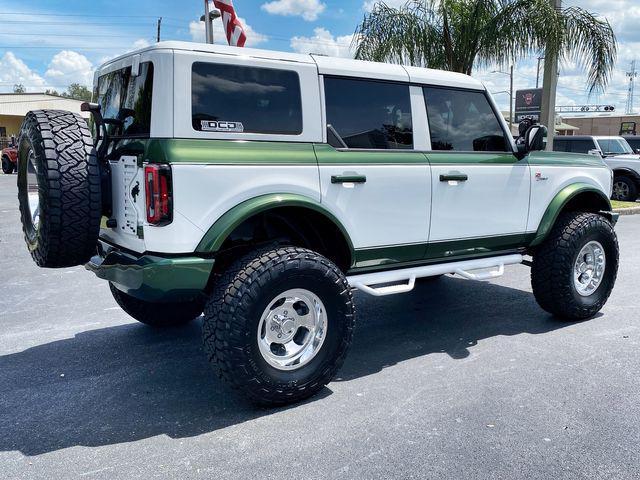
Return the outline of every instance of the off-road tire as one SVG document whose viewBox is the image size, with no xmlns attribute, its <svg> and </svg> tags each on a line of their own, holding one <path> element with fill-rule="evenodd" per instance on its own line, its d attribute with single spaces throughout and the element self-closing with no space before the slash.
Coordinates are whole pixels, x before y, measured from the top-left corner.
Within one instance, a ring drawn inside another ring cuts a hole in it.
<svg viewBox="0 0 640 480">
<path fill-rule="evenodd" d="M 111 292 L 115 300 L 122 309 L 133 318 L 140 322 L 155 328 L 174 327 L 187 324 L 201 315 L 204 307 L 204 300 L 196 299 L 191 302 L 149 302 L 138 299 L 123 292 L 118 289 L 111 283 L 109 283 Z"/>
<path fill-rule="evenodd" d="M 95 252 L 101 220 L 101 185 L 99 168 L 91 135 L 86 122 L 80 115 L 60 110 L 30 111 L 24 120 L 19 137 L 18 192 L 23 230 L 28 248 L 35 262 L 42 267 L 68 267 L 86 263 Z M 39 223 L 36 229 L 33 225 L 28 202 L 27 179 L 28 155 L 32 148 L 39 194 Z"/>
<path fill-rule="evenodd" d="M 545 310 L 562 319 L 571 320 L 583 320 L 594 316 L 605 304 L 615 283 L 618 268 L 619 250 L 616 234 L 610 221 L 601 215 L 593 213 L 567 212 L 559 217 L 548 238 L 533 252 L 533 264 L 531 270 L 532 289 L 538 304 Z M 573 270 L 578 255 L 583 246 L 593 240 L 598 241 L 604 248 L 606 261 L 604 277 L 596 290 L 588 297 L 581 296 L 574 287 Z"/>
<path fill-rule="evenodd" d="M 9 174 L 13 173 L 14 169 L 14 165 L 10 160 L 8 157 L 4 156 L 2 158 L 2 170 L 4 174 Z"/>
<path fill-rule="evenodd" d="M 620 182 L 626 184 L 628 189 L 628 194 L 625 196 L 621 196 L 613 194 L 612 199 L 620 201 L 634 202 L 638 197 L 638 186 L 635 180 L 627 176 L 616 176 L 613 181 L 615 186 L 615 183 Z"/>
<path fill-rule="evenodd" d="M 355 325 L 355 312 L 351 290 L 343 273 L 328 259 L 310 250 L 293 247 L 273 247 L 248 254 L 231 265 L 217 280 L 204 310 L 203 333 L 204 348 L 210 362 L 220 377 L 240 391 L 254 403 L 265 406 L 277 406 L 300 401 L 313 395 L 329 383 L 343 363 L 351 344 Z M 266 362 L 259 351 L 257 336 L 257 330 L 262 312 L 275 295 L 292 288 L 304 288 L 319 296 L 327 311 L 327 335 L 319 351 L 311 361 L 295 370 L 283 371 L 275 368 Z"/>
</svg>

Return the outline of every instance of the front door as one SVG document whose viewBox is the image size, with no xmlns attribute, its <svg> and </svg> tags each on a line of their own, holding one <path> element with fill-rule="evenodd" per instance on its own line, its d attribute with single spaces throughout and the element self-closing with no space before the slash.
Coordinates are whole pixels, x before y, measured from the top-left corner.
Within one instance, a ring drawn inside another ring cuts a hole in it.
<svg viewBox="0 0 640 480">
<path fill-rule="evenodd" d="M 436 87 L 425 87 L 423 91 L 427 108 L 432 149 L 426 155 L 431 165 L 432 204 L 429 243 L 426 254 L 428 258 L 440 258 L 483 255 L 496 251 L 505 250 L 521 244 L 526 228 L 529 205 L 530 187 L 529 166 L 525 160 L 518 160 L 511 150 L 511 145 L 485 92 L 460 90 Z"/>
<path fill-rule="evenodd" d="M 349 232 L 356 251 L 355 268 L 374 268 L 401 262 L 420 261 L 424 255 L 428 233 L 431 192 L 430 170 L 425 155 L 413 150 L 413 136 L 409 84 L 356 79 L 324 77 L 324 91 L 329 144 L 319 144 L 315 146 L 319 167 L 322 203 L 335 214 Z"/>
</svg>

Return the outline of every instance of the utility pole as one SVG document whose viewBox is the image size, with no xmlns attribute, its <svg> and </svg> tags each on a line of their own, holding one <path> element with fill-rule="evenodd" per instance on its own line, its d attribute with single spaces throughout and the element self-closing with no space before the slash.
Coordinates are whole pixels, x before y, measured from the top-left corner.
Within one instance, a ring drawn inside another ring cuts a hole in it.
<svg viewBox="0 0 640 480">
<path fill-rule="evenodd" d="M 161 38 L 161 29 L 162 17 L 159 17 L 157 21 L 157 42 L 160 42 Z"/>
<path fill-rule="evenodd" d="M 558 59 L 557 52 L 551 52 L 546 48 L 544 67 L 543 86 L 542 105 L 541 110 L 540 123 L 548 127 L 546 150 L 553 151 L 553 141 L 555 134 L 555 106 L 558 77 Z M 561 8 L 562 0 L 550 0 L 552 7 L 558 10 Z"/>
<path fill-rule="evenodd" d="M 629 84 L 627 98 L 626 108 L 625 113 L 628 114 L 632 114 L 634 109 L 634 89 L 635 79 L 638 75 L 636 68 L 636 60 L 633 60 L 631 64 L 631 70 L 625 74 L 629 77 Z"/>
<path fill-rule="evenodd" d="M 513 63 L 510 67 L 510 102 L 509 125 L 509 132 L 511 135 L 512 126 L 514 122 L 513 107 L 514 109 L 514 80 L 514 67 Z"/>
<path fill-rule="evenodd" d="M 541 60 L 545 59 L 543 58 L 545 57 L 538 57 L 537 62 L 536 85 L 536 89 L 539 88 L 540 67 Z"/>
</svg>

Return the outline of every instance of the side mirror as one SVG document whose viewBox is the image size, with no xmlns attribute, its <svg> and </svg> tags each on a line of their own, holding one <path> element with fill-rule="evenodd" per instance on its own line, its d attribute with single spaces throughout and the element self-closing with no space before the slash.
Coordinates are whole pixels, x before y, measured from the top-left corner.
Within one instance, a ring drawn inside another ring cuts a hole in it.
<svg viewBox="0 0 640 480">
<path fill-rule="evenodd" d="M 526 152 L 537 151 L 544 150 L 545 147 L 544 142 L 544 138 L 547 133 L 547 128 L 543 125 L 534 125 L 529 127 L 524 136 L 525 141 L 524 143 Z"/>
<path fill-rule="evenodd" d="M 587 152 L 590 155 L 599 156 L 597 157 L 602 157 L 602 156 L 599 150 L 595 149 L 592 149 Z"/>
</svg>

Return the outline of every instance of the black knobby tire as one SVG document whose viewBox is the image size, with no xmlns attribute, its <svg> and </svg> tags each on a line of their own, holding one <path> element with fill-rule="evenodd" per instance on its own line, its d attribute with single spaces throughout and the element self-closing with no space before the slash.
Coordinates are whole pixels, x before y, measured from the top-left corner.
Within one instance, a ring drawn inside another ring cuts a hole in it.
<svg viewBox="0 0 640 480">
<path fill-rule="evenodd" d="M 111 293 L 118 304 L 125 312 L 138 321 L 147 325 L 158 328 L 179 326 L 184 325 L 190 322 L 201 315 L 204 307 L 204 301 L 200 299 L 195 299 L 190 302 L 149 302 L 138 299 L 123 292 L 116 288 L 113 284 L 109 283 Z"/>
<path fill-rule="evenodd" d="M 4 156 L 2 158 L 2 169 L 3 173 L 8 174 L 9 174 L 13 173 L 14 169 L 14 165 L 10 160 L 8 157 Z"/>
<path fill-rule="evenodd" d="M 635 201 L 638 197 L 638 187 L 635 181 L 631 178 L 627 176 L 616 176 L 614 179 L 614 187 L 617 182 L 625 184 L 627 193 L 623 195 L 616 193 L 615 187 L 612 195 L 612 199 L 620 201 L 626 201 L 631 202 Z"/>
<path fill-rule="evenodd" d="M 92 138 L 86 122 L 80 115 L 65 111 L 53 110 L 30 111 L 24 120 L 19 137 L 18 192 L 23 231 L 28 248 L 35 262 L 42 267 L 68 267 L 86 263 L 94 253 L 99 233 L 101 214 L 101 188 L 100 173 Z M 35 167 L 39 202 L 39 222 L 36 227 L 32 220 L 28 197 L 27 172 Z M 29 166 L 30 158 L 35 166 Z"/>
<path fill-rule="evenodd" d="M 559 217 L 548 238 L 534 251 L 531 272 L 532 289 L 538 304 L 546 311 L 566 320 L 580 320 L 592 317 L 604 306 L 614 286 L 618 269 L 619 251 L 617 237 L 610 221 L 601 215 L 592 213 L 566 212 Z M 574 284 L 574 265 L 581 250 L 589 241 L 597 241 L 603 246 L 606 261 L 604 275 L 597 289 L 589 296 L 580 296 Z"/>
<path fill-rule="evenodd" d="M 278 406 L 308 398 L 329 383 L 343 363 L 352 341 L 355 324 L 355 312 L 351 290 L 343 273 L 328 259 L 310 250 L 293 247 L 281 247 L 254 252 L 236 261 L 218 278 L 204 311 L 203 338 L 205 352 L 218 375 L 244 394 L 254 403 L 266 406 Z M 315 357 L 309 362 L 295 370 L 284 371 L 275 368 L 266 362 L 259 350 L 257 336 L 260 317 L 273 297 L 293 288 L 304 288 L 319 296 L 327 311 L 327 324 L 325 340 Z"/>
</svg>

